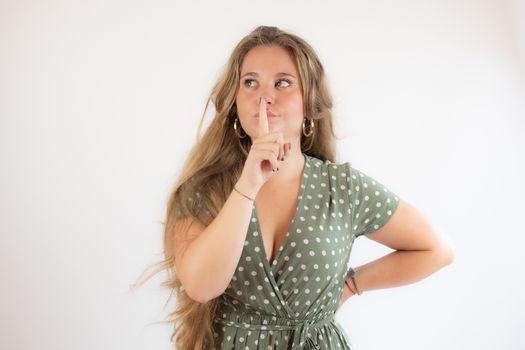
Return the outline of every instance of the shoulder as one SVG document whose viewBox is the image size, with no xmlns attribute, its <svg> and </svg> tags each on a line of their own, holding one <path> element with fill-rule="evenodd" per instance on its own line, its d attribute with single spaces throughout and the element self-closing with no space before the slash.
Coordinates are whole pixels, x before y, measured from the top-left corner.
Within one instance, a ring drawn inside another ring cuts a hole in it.
<svg viewBox="0 0 525 350">
<path fill-rule="evenodd" d="M 343 198 L 343 197 L 347 196 L 346 191 L 350 187 L 351 163 L 349 162 L 336 163 L 329 160 L 322 160 L 315 157 L 309 156 L 308 161 L 309 169 L 307 169 L 309 176 L 309 186 L 313 188 L 324 188 L 329 192 L 329 196 L 333 199 Z"/>
<path fill-rule="evenodd" d="M 350 176 L 350 172 L 352 167 L 352 163 L 348 161 L 339 163 L 333 162 L 329 160 L 324 160 L 311 156 L 307 155 L 308 159 L 308 164 L 312 169 L 313 172 L 319 172 L 325 176 L 330 176 L 331 180 L 335 180 L 338 178 L 345 178 Z"/>
</svg>

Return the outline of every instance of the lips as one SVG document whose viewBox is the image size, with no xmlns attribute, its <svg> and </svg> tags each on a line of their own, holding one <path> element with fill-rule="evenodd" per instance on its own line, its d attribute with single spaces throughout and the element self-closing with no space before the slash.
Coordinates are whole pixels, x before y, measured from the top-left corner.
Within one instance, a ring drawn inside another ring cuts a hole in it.
<svg viewBox="0 0 525 350">
<path fill-rule="evenodd" d="M 270 117 L 275 117 L 277 116 L 273 113 L 269 111 L 267 111 L 267 116 Z M 259 113 L 256 113 L 255 116 L 257 118 L 259 117 Z"/>
</svg>

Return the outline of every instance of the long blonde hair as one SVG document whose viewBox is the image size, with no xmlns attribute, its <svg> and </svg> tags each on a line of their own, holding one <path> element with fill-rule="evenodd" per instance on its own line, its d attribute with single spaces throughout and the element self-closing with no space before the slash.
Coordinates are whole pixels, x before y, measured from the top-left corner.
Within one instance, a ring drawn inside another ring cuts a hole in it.
<svg viewBox="0 0 525 350">
<path fill-rule="evenodd" d="M 169 315 L 170 319 L 166 321 L 174 325 L 171 341 L 175 338 L 175 345 L 178 350 L 208 349 L 214 346 L 213 318 L 219 302 L 219 297 L 200 304 L 188 296 L 176 274 L 174 262 L 173 234 L 183 234 L 187 228 L 181 226 L 179 218 L 191 216 L 206 225 L 217 216 L 241 174 L 250 146 L 251 141 L 249 137 L 241 138 L 237 137 L 232 126 L 237 115 L 235 104 L 237 91 L 240 83 L 240 68 L 245 57 L 252 48 L 262 45 L 277 45 L 287 50 L 295 60 L 301 81 L 304 105 L 304 115 L 314 121 L 314 134 L 309 137 L 301 136 L 301 151 L 311 156 L 324 160 L 335 162 L 335 136 L 332 119 L 332 98 L 326 83 L 324 69 L 314 50 L 306 41 L 295 35 L 271 26 L 258 26 L 238 43 L 234 49 L 222 74 L 213 88 L 207 102 L 198 127 L 197 141 L 188 154 L 180 175 L 168 198 L 164 227 L 164 260 L 153 266 L 153 273 L 134 286 L 141 285 L 153 275 L 166 269 L 169 278 L 161 284 L 172 291 L 168 300 L 176 293 L 177 306 Z M 215 106 L 216 114 L 203 136 L 199 137 L 210 100 Z"/>
</svg>

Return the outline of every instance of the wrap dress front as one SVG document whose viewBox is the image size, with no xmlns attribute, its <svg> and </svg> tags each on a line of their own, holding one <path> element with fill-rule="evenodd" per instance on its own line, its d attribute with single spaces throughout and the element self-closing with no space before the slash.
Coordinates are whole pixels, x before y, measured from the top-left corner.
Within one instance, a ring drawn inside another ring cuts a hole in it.
<svg viewBox="0 0 525 350">
<path fill-rule="evenodd" d="M 339 164 L 321 160 L 303 153 L 305 161 L 297 203 L 296 211 L 281 246 L 272 262 L 267 260 L 255 205 L 253 207 L 242 253 L 234 274 L 225 292 L 219 296 L 220 302 L 214 318 L 214 349 L 233 349 L 237 350 L 260 349 L 339 349 L 352 350 L 352 345 L 346 333 L 334 317 L 343 293 L 353 242 L 360 235 L 371 233 L 386 224 L 398 206 L 399 197 L 379 182 L 352 166 L 350 162 Z"/>
</svg>

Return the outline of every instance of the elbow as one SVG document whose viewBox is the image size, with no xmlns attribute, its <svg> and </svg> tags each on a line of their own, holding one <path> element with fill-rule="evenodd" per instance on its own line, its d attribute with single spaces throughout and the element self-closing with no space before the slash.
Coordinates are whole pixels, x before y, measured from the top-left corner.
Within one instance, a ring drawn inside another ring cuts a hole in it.
<svg viewBox="0 0 525 350">
<path fill-rule="evenodd" d="M 443 266 L 449 265 L 450 263 L 451 265 L 454 260 L 455 256 L 455 254 L 454 250 L 452 246 L 446 246 L 446 247 L 438 249 L 436 252 L 437 256 L 438 254 L 439 259 L 442 263 Z"/>
<path fill-rule="evenodd" d="M 204 304 L 210 301 L 210 299 L 201 297 L 196 296 L 198 297 L 190 297 L 190 298 L 199 303 Z"/>
<path fill-rule="evenodd" d="M 455 249 L 453 245 L 448 236 L 441 234 L 441 239 L 435 246 L 434 250 L 439 257 L 439 260 L 441 260 L 444 266 L 451 264 L 454 260 L 455 256 Z"/>
<path fill-rule="evenodd" d="M 191 299 L 196 302 L 201 303 L 205 303 L 210 300 L 206 292 L 207 288 L 202 287 L 202 279 L 196 278 L 191 277 L 197 275 L 191 271 L 189 271 L 179 268 L 177 274 L 183 289 L 184 293 Z"/>
<path fill-rule="evenodd" d="M 454 250 L 455 249 L 451 248 L 450 249 L 447 256 L 447 265 L 452 263 L 454 261 L 455 255 Z"/>
<path fill-rule="evenodd" d="M 195 301 L 203 304 L 208 302 L 217 297 L 222 293 L 218 294 L 209 292 L 209 288 L 204 288 L 201 286 L 192 286 L 189 285 L 185 286 L 185 291 L 188 296 L 189 297 Z"/>
<path fill-rule="evenodd" d="M 185 287 L 184 289 L 187 296 L 196 302 L 201 303 L 203 304 L 208 302 L 210 299 L 203 292 L 202 294 L 202 289 L 191 288 L 187 288 Z"/>
<path fill-rule="evenodd" d="M 446 244 L 445 253 L 446 261 L 447 265 L 452 263 L 454 261 L 455 255 L 455 249 L 452 243 L 450 241 Z"/>
</svg>

